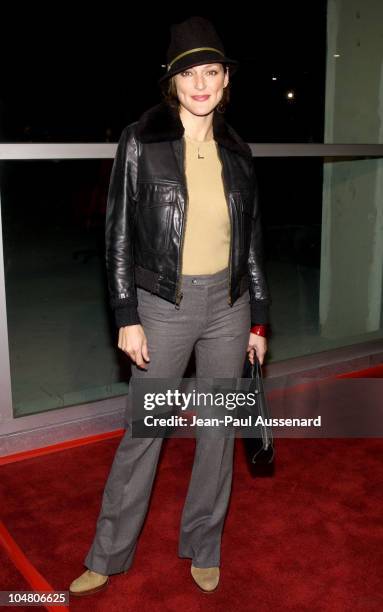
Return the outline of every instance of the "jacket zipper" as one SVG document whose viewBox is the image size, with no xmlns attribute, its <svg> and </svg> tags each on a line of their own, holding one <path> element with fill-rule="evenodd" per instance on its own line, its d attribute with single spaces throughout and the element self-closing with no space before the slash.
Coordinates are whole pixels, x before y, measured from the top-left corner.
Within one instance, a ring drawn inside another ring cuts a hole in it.
<svg viewBox="0 0 383 612">
<path fill-rule="evenodd" d="M 177 311 L 180 307 L 180 303 L 184 294 L 180 291 L 182 283 L 181 276 L 183 255 L 184 237 L 185 237 L 187 220 L 187 212 L 189 201 L 188 191 L 187 187 L 186 178 L 185 166 L 186 160 L 185 142 L 182 138 L 183 164 L 183 174 L 185 189 L 186 198 L 185 199 L 185 212 L 182 230 L 181 235 L 181 244 L 179 262 L 177 272 L 176 302 L 176 307 Z"/>
<path fill-rule="evenodd" d="M 222 181 L 224 189 L 225 197 L 228 209 L 230 224 L 230 235 L 229 258 L 229 263 L 228 286 L 228 304 L 232 306 L 231 291 L 231 273 L 232 251 L 232 237 L 233 229 L 232 222 L 231 211 L 228 194 L 227 192 L 224 175 L 223 162 L 221 154 L 220 155 L 219 145 L 217 145 L 222 165 L 221 172 Z"/>
</svg>

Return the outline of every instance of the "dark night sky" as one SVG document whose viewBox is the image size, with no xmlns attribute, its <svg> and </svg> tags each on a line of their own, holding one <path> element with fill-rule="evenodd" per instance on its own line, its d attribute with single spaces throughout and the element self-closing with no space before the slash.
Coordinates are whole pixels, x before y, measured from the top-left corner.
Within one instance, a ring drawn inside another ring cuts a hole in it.
<svg viewBox="0 0 383 612">
<path fill-rule="evenodd" d="M 31 125 L 32 141 L 103 141 L 106 127 L 112 128 L 112 140 L 117 140 L 122 129 L 126 124 L 137 119 L 144 110 L 161 100 L 157 81 L 163 72 L 169 38 L 169 26 L 194 14 L 205 16 L 214 23 L 225 44 L 226 54 L 241 61 L 241 68 L 232 80 L 232 101 L 225 116 L 247 142 L 323 142 L 324 89 L 326 40 L 326 2 L 259 2 L 240 6 L 236 12 L 228 6 L 206 11 L 209 5 L 193 5 L 193 11 L 172 11 L 166 6 L 162 12 L 153 13 L 145 4 L 145 10 L 132 16 L 116 5 L 106 4 L 94 11 L 95 4 L 84 17 L 67 5 L 59 5 L 43 16 L 24 8 L 21 16 L 12 16 L 8 21 L 8 31 L 2 41 L 2 69 L 0 103 L 0 133 L 2 142 L 27 140 L 23 131 L 26 125 Z M 296 97 L 293 103 L 286 100 L 285 93 L 290 88 L 294 90 Z M 277 75 L 278 81 L 272 81 L 271 75 Z"/>
</svg>

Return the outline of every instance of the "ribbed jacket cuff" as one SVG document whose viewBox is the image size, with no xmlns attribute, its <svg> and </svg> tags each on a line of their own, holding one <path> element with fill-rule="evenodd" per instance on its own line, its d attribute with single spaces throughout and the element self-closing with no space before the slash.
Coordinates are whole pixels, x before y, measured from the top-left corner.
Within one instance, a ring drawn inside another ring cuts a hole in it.
<svg viewBox="0 0 383 612">
<path fill-rule="evenodd" d="M 261 300 L 260 300 L 250 302 L 251 314 L 251 327 L 255 325 L 262 325 L 270 323 L 269 310 L 269 303 L 265 302 Z"/>
<path fill-rule="evenodd" d="M 117 328 L 123 327 L 128 325 L 141 324 L 141 321 L 138 313 L 137 306 L 131 304 L 120 307 L 117 307 L 114 312 L 115 321 Z"/>
</svg>

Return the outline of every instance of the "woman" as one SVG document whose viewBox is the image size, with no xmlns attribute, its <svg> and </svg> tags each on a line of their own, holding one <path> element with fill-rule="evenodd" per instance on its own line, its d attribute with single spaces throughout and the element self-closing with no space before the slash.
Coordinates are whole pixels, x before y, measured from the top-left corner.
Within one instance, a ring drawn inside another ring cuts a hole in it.
<svg viewBox="0 0 383 612">
<path fill-rule="evenodd" d="M 229 79 L 239 63 L 226 57 L 222 43 L 211 23 L 202 17 L 192 17 L 181 23 L 173 25 L 166 74 L 159 80 L 165 99 L 123 130 L 115 158 L 109 187 L 106 217 L 106 263 L 111 304 L 119 330 L 118 347 L 132 359 L 132 379 L 182 377 L 194 348 L 196 359 L 196 377 L 241 377 L 246 353 L 253 364 L 255 351 L 261 364 L 267 349 L 265 333 L 271 300 L 262 262 L 262 241 L 256 184 L 250 148 L 223 119 L 223 111 L 229 97 Z M 83 595 L 95 592 L 108 584 L 109 575 L 126 571 L 132 564 L 138 538 L 146 513 L 163 438 L 138 438 L 130 435 L 131 407 L 129 402 L 126 432 L 117 450 L 105 488 L 95 538 L 84 562 L 88 569 L 70 584 L 71 595 Z M 221 536 L 231 489 L 234 437 L 206 440 L 202 435 L 196 442 L 194 464 L 180 524 L 178 556 L 192 559 L 191 574 L 198 587 L 205 592 L 214 591 L 219 582 Z"/>
</svg>

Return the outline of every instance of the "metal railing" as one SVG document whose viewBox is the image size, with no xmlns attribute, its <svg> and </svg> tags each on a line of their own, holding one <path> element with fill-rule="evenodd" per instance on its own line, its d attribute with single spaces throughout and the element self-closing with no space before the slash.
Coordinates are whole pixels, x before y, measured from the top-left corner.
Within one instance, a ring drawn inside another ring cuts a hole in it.
<svg viewBox="0 0 383 612">
<path fill-rule="evenodd" d="M 66 159 L 85 159 L 114 158 L 116 151 L 117 143 L 0 143 L 0 160 Z M 313 143 L 248 143 L 252 151 L 254 157 L 341 157 L 350 158 L 373 157 L 383 157 L 383 144 L 347 144 Z"/>
</svg>

